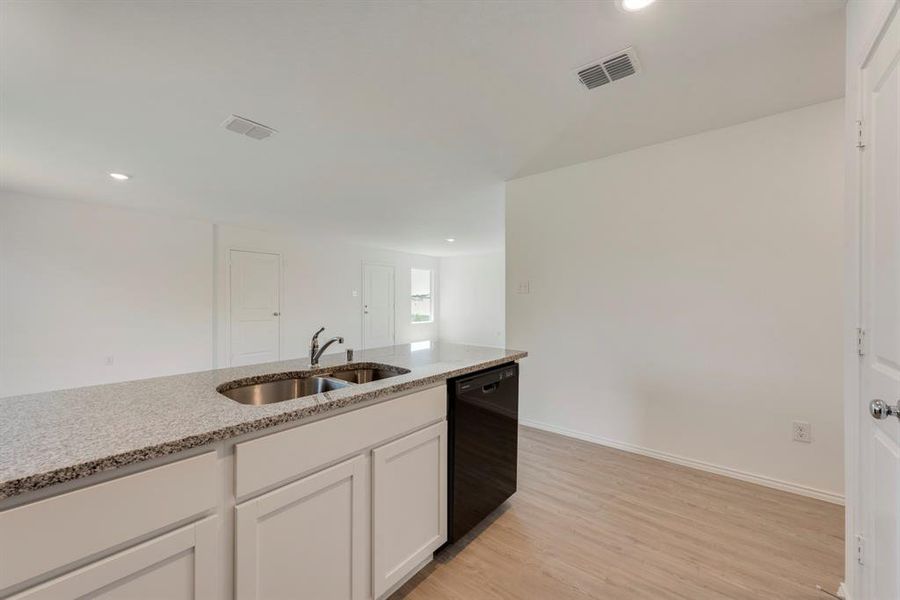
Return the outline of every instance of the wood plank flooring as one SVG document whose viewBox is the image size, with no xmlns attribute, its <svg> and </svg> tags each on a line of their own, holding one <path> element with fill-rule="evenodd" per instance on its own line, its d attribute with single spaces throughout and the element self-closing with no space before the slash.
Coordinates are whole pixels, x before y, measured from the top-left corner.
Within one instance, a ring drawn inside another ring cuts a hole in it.
<svg viewBox="0 0 900 600">
<path fill-rule="evenodd" d="M 439 552 L 434 561 L 393 595 L 391 600 L 613 599 L 730 599 L 823 599 L 814 584 L 836 591 L 843 574 L 843 507 L 545 432 L 522 427 L 520 433 L 518 493 L 458 544 Z"/>
</svg>

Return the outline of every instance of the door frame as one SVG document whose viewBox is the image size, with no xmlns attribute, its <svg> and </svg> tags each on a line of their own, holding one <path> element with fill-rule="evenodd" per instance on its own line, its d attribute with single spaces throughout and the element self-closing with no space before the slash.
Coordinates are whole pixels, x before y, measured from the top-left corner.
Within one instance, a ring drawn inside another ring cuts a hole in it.
<svg viewBox="0 0 900 600">
<path fill-rule="evenodd" d="M 844 421 L 845 513 L 845 568 L 843 588 L 848 600 L 859 599 L 863 574 L 858 560 L 864 542 L 861 538 L 865 516 L 861 514 L 862 472 L 860 445 L 863 440 L 862 432 L 864 409 L 861 393 L 862 360 L 858 350 L 865 347 L 865 333 L 862 329 L 861 303 L 862 297 L 862 198 L 863 172 L 862 151 L 856 147 L 858 141 L 857 124 L 863 119 L 864 94 L 862 73 L 892 18 L 900 8 L 899 0 L 886 4 L 876 19 L 874 28 L 866 34 L 860 53 L 852 59 L 852 69 L 847 69 L 847 94 L 845 100 L 846 129 L 845 200 L 844 301 Z"/>
<path fill-rule="evenodd" d="M 397 302 L 397 266 L 393 263 L 362 260 L 360 270 L 360 300 L 359 304 L 360 324 L 360 333 L 361 349 L 368 349 L 365 331 L 365 305 L 364 303 L 366 295 L 365 284 L 365 271 L 367 266 L 387 267 L 392 269 L 393 289 L 392 300 L 393 320 L 392 345 L 395 345 L 397 340 L 397 316 L 396 312 Z"/>
<path fill-rule="evenodd" d="M 278 279 L 279 295 L 279 307 L 278 312 L 283 315 L 284 299 L 284 259 L 282 254 L 271 250 L 240 246 L 229 246 L 224 253 L 224 329 L 223 333 L 224 339 L 224 363 L 221 367 L 227 368 L 232 366 L 232 342 L 231 337 L 232 323 L 231 298 L 232 294 L 231 267 L 231 260 L 232 252 L 245 252 L 278 256 L 279 275 Z M 281 360 L 283 353 L 283 342 L 282 319 L 279 315 L 278 326 L 279 335 L 278 348 L 278 360 Z"/>
</svg>

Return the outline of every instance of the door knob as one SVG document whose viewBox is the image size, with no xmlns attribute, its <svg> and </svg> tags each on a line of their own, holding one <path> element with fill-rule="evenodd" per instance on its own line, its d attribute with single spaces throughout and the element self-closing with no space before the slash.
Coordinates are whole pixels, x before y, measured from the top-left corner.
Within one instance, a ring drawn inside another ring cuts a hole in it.
<svg viewBox="0 0 900 600">
<path fill-rule="evenodd" d="M 276 317 L 280 316 L 280 312 L 273 312 L 273 316 L 277 316 Z"/>
<path fill-rule="evenodd" d="M 872 417 L 878 420 L 883 420 L 892 415 L 900 419 L 900 403 L 896 406 L 892 406 L 880 399 L 873 399 L 869 405 L 869 412 Z"/>
</svg>

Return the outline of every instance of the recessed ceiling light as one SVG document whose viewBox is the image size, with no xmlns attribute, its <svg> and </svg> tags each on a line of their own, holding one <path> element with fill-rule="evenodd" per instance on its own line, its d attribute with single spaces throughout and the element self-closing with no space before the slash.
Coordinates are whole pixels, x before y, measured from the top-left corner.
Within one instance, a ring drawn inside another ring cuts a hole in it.
<svg viewBox="0 0 900 600">
<path fill-rule="evenodd" d="M 656 0 L 619 0 L 619 4 L 622 9 L 628 12 L 634 12 L 639 11 L 654 3 Z"/>
<path fill-rule="evenodd" d="M 125 181 L 130 179 L 130 175 L 120 173 L 116 173 L 112 172 L 114 173 L 109 173 L 109 176 L 113 179 L 119 181 Z"/>
<path fill-rule="evenodd" d="M 455 242 L 456 241 L 455 238 L 445 238 L 445 241 L 451 243 Z"/>
</svg>

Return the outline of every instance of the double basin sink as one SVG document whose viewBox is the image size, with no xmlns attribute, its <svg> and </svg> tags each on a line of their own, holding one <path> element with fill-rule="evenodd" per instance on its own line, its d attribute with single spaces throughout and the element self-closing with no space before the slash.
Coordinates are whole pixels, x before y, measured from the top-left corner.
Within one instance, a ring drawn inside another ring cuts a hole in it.
<svg viewBox="0 0 900 600">
<path fill-rule="evenodd" d="M 339 389 L 357 384 L 367 383 L 408 373 L 408 369 L 388 365 L 376 364 L 357 365 L 349 364 L 338 367 L 331 371 L 307 375 L 292 373 L 285 373 L 282 379 L 278 374 L 264 377 L 273 377 L 270 381 L 258 382 L 259 377 L 229 382 L 218 387 L 216 391 L 239 403 L 251 405 L 265 405 Z"/>
</svg>

